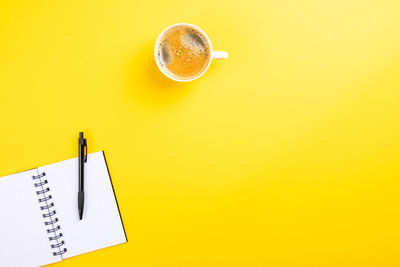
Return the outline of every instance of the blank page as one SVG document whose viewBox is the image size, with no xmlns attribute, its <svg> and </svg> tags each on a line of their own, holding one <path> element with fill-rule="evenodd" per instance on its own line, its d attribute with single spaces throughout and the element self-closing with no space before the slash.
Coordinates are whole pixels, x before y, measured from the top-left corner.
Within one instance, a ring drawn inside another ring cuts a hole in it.
<svg viewBox="0 0 400 267">
<path fill-rule="evenodd" d="M 78 158 L 63 161 L 49 165 L 41 167 L 38 170 L 45 172 L 47 177 L 53 198 L 63 237 L 67 251 L 62 258 L 67 258 L 92 251 L 126 242 L 126 237 L 107 167 L 103 152 L 97 152 L 88 155 L 88 160 L 85 166 L 85 179 L 84 184 L 85 196 L 83 220 L 79 220 L 77 195 L 78 195 Z"/>
<path fill-rule="evenodd" d="M 48 238 L 47 228 L 44 224 L 44 220 L 42 216 L 43 211 L 40 210 L 40 205 L 32 177 L 34 175 L 38 175 L 38 169 L 31 170 L 11 175 L 0 178 L 0 266 L 38 266 L 53 263 L 60 260 L 60 256 L 53 256 L 50 242 Z"/>
</svg>

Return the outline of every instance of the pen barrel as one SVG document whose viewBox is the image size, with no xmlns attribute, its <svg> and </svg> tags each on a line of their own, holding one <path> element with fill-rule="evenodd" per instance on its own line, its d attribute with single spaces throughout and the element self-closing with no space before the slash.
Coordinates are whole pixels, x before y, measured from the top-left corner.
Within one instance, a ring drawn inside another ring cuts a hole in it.
<svg viewBox="0 0 400 267">
<path fill-rule="evenodd" d="M 84 204 L 84 193 L 83 191 L 79 191 L 78 194 L 78 209 L 79 211 L 83 210 Z"/>
<path fill-rule="evenodd" d="M 84 191 L 84 160 L 85 154 L 84 150 L 85 150 L 84 144 L 84 140 L 81 136 L 79 139 L 79 159 L 78 157 L 79 163 L 79 191 Z"/>
<path fill-rule="evenodd" d="M 79 164 L 79 191 L 84 191 L 84 164 L 80 159 Z"/>
</svg>

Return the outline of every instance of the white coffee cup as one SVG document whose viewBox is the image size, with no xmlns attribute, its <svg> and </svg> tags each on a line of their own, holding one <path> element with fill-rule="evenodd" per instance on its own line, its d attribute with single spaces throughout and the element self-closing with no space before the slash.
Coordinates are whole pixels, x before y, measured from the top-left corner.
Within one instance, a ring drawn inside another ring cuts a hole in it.
<svg viewBox="0 0 400 267">
<path fill-rule="evenodd" d="M 206 72 L 209 67 L 211 63 L 212 59 L 224 59 L 228 58 L 228 52 L 220 51 L 213 51 L 211 42 L 209 38 L 203 30 L 202 30 L 198 27 L 194 25 L 186 23 L 179 23 L 170 26 L 165 29 L 159 36 L 156 41 L 155 45 L 154 54 L 156 63 L 161 72 L 166 76 L 171 79 L 175 81 L 182 82 L 186 82 L 194 80 L 200 77 Z M 179 27 L 180 26 L 186 26 L 190 27 L 199 32 L 203 35 L 207 42 L 210 49 L 211 56 L 209 58 L 206 68 L 200 73 L 194 77 L 190 79 L 180 79 L 175 77 L 171 75 L 167 72 L 165 70 L 162 66 L 158 55 L 160 44 L 160 40 L 161 42 L 162 38 L 167 31 L 175 27 Z"/>
</svg>

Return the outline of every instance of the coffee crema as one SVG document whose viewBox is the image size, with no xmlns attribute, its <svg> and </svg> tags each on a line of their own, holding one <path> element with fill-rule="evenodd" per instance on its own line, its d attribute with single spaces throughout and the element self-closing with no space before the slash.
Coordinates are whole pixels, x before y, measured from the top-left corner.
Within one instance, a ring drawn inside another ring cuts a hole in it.
<svg viewBox="0 0 400 267">
<path fill-rule="evenodd" d="M 210 48 L 206 39 L 202 33 L 191 27 L 186 25 L 180 25 L 167 30 L 161 38 L 158 48 L 158 56 L 161 67 L 170 75 L 178 79 L 191 79 L 196 77 L 202 73 L 208 66 L 210 59 Z"/>
</svg>

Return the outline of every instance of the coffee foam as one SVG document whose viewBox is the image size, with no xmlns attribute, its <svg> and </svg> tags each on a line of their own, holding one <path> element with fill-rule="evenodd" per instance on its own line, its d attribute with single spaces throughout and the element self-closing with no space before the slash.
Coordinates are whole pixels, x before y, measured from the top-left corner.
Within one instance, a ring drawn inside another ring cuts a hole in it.
<svg viewBox="0 0 400 267">
<path fill-rule="evenodd" d="M 182 36 L 182 41 L 183 45 L 184 45 L 191 48 L 191 49 L 197 53 L 202 54 L 206 52 L 203 50 L 207 50 L 207 45 L 206 41 L 203 36 L 193 30 L 192 31 Z"/>
<path fill-rule="evenodd" d="M 171 29 L 165 33 L 161 40 L 158 51 L 159 62 L 165 71 L 179 79 L 190 79 L 198 75 L 207 67 L 210 57 L 210 50 L 207 42 L 204 36 L 199 32 L 188 26 L 180 26 Z"/>
<path fill-rule="evenodd" d="M 159 54 L 160 62 L 162 66 L 166 66 L 170 61 L 171 60 L 171 56 L 168 45 L 168 42 L 164 42 L 160 45 Z"/>
</svg>

